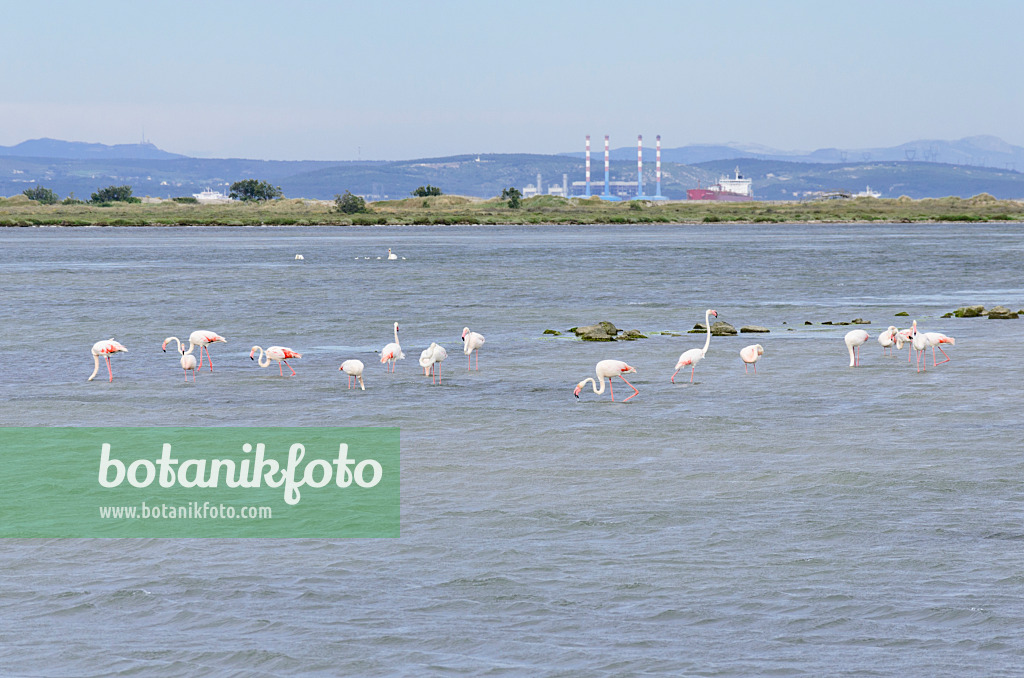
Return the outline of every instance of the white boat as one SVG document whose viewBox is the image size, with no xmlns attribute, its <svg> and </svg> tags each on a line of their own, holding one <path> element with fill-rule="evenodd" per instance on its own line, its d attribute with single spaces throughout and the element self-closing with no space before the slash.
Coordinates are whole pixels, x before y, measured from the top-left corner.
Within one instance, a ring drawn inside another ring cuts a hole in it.
<svg viewBox="0 0 1024 678">
<path fill-rule="evenodd" d="M 228 196 L 208 188 L 207 189 L 192 196 L 199 201 L 205 201 L 226 200 L 230 199 Z"/>
</svg>

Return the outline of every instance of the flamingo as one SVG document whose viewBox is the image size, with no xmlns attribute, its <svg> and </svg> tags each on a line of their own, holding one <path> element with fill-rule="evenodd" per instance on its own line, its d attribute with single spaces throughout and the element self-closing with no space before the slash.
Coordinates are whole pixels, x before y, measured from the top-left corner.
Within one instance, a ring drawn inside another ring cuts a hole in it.
<svg viewBox="0 0 1024 678">
<path fill-rule="evenodd" d="M 595 394 L 601 395 L 604 391 L 604 379 L 607 378 L 612 400 L 614 403 L 614 394 L 612 386 L 612 377 L 618 376 L 634 390 L 634 394 L 621 401 L 626 402 L 638 394 L 638 389 L 621 375 L 628 373 L 636 373 L 636 369 L 621 361 L 615 360 L 601 360 L 595 366 L 597 381 L 590 376 L 577 384 L 574 391 L 574 395 L 578 400 L 581 389 L 589 381 Z M 600 388 L 596 385 L 600 381 Z"/>
<path fill-rule="evenodd" d="M 740 356 L 745 368 L 745 375 L 747 372 L 747 365 L 751 363 L 754 367 L 754 371 L 756 375 L 756 363 L 764 352 L 763 347 L 759 344 L 754 344 L 741 349 Z"/>
<path fill-rule="evenodd" d="M 845 342 L 849 351 L 850 361 L 849 367 L 854 367 L 859 366 L 859 347 L 868 341 L 870 335 L 864 330 L 859 329 L 848 332 L 845 336 Z"/>
<path fill-rule="evenodd" d="M 432 383 L 434 383 L 434 365 L 437 364 L 437 372 L 436 376 L 438 385 L 441 381 L 440 368 L 440 363 L 447 358 L 447 351 L 441 346 L 433 342 L 430 346 L 422 352 L 419 361 L 420 366 L 424 368 L 424 376 L 428 375 L 432 376 Z"/>
<path fill-rule="evenodd" d="M 212 360 L 209 355 L 208 346 L 211 343 L 226 343 L 226 339 L 214 332 L 203 330 L 196 330 L 190 334 L 189 341 L 190 345 L 189 354 L 195 346 L 199 346 L 199 360 L 197 369 L 201 369 L 202 365 L 202 358 L 204 347 L 209 361 L 210 371 L 213 371 Z M 178 341 L 176 337 L 169 337 L 162 343 L 162 350 L 166 352 L 166 346 L 172 339 Z M 179 351 L 180 349 L 180 340 L 179 342 Z"/>
<path fill-rule="evenodd" d="M 472 332 L 468 327 L 464 327 L 462 334 L 462 338 L 464 345 L 463 349 L 469 360 L 469 364 L 467 369 L 471 369 L 472 357 L 472 353 L 476 350 L 477 362 L 477 369 L 479 369 L 479 349 L 485 342 L 484 336 L 476 332 Z"/>
<path fill-rule="evenodd" d="M 351 359 L 345 361 L 340 365 L 339 370 L 343 371 L 348 375 L 349 379 L 348 389 L 352 388 L 353 377 L 357 380 L 361 390 L 365 390 L 365 387 L 362 376 L 364 368 L 362 361 Z"/>
<path fill-rule="evenodd" d="M 889 326 L 887 330 L 879 334 L 877 339 L 883 350 L 883 355 L 887 355 L 886 350 L 892 348 L 897 342 L 896 337 L 899 329 L 894 326 Z"/>
<path fill-rule="evenodd" d="M 127 352 L 127 348 L 112 338 L 111 339 L 97 342 L 92 346 L 91 351 L 94 358 L 94 370 L 87 381 L 93 380 L 97 373 L 99 368 L 99 357 L 102 353 L 108 367 L 109 381 L 112 382 L 112 372 L 110 360 L 110 355 L 119 352 Z"/>
<path fill-rule="evenodd" d="M 269 366 L 271 360 L 278 362 L 280 375 L 283 376 L 282 363 L 289 366 L 293 377 L 297 374 L 287 361 L 287 359 L 300 358 L 303 356 L 289 348 L 277 346 L 272 346 L 266 349 L 265 354 L 263 348 L 259 346 L 253 346 L 250 353 L 250 358 L 255 360 L 254 355 L 257 350 L 261 353 L 258 362 L 259 366 L 263 368 Z"/>
<path fill-rule="evenodd" d="M 397 360 L 406 358 L 398 340 L 399 325 L 396 321 L 394 324 L 394 342 L 386 344 L 381 351 L 380 363 L 389 363 L 390 371 L 394 372 L 395 364 Z"/>
<path fill-rule="evenodd" d="M 177 342 L 178 350 L 181 355 L 180 363 L 182 368 L 185 372 L 185 379 L 187 382 L 187 371 L 193 370 L 193 381 L 195 381 L 197 366 L 197 361 L 195 356 L 191 354 L 195 347 L 191 343 L 187 351 L 182 342 L 176 337 L 171 336 L 163 341 L 164 348 L 172 340 Z"/>
<path fill-rule="evenodd" d="M 687 365 L 691 365 L 691 384 L 693 381 L 694 367 L 705 357 L 709 347 L 711 335 L 710 324 L 709 319 L 711 315 L 718 317 L 717 311 L 708 308 L 705 315 L 705 323 L 707 330 L 707 335 L 705 344 L 702 349 L 689 349 L 681 354 L 675 366 L 675 371 L 670 380 L 674 384 L 674 378 L 680 369 Z"/>
<path fill-rule="evenodd" d="M 390 260 L 396 260 L 399 258 L 396 254 L 392 252 L 391 248 L 389 248 L 388 251 L 388 255 L 387 259 Z"/>
<path fill-rule="evenodd" d="M 913 329 L 905 329 L 897 332 L 895 336 L 896 348 L 897 351 L 901 351 L 904 344 L 911 344 L 914 332 Z M 908 362 L 910 361 L 913 349 L 912 346 L 908 350 Z"/>
<path fill-rule="evenodd" d="M 912 324 L 912 347 L 917 353 L 917 371 L 921 372 L 921 358 L 929 344 L 925 334 L 917 331 L 917 323 L 915 319 Z M 926 371 L 926 357 L 925 355 L 924 366 Z"/>
<path fill-rule="evenodd" d="M 950 361 L 950 357 L 942 350 L 941 344 L 955 345 L 955 338 L 936 332 L 928 332 L 924 334 L 927 343 L 933 348 L 933 366 Z M 936 348 L 945 355 L 946 360 L 937 363 L 935 353 Z"/>
</svg>

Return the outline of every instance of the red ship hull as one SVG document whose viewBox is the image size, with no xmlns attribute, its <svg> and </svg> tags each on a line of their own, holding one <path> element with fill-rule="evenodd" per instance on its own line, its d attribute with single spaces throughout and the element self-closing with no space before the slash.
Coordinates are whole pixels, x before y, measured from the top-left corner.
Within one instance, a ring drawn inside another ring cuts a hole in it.
<svg viewBox="0 0 1024 678">
<path fill-rule="evenodd" d="M 718 190 L 697 188 L 697 189 L 687 189 L 687 196 L 689 200 L 729 201 L 752 201 L 752 196 L 737 194 Z"/>
</svg>

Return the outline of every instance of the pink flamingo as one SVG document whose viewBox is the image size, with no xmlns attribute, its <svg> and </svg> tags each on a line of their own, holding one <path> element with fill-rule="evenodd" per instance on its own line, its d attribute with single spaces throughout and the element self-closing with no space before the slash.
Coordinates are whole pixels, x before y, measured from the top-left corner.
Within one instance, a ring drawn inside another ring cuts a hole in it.
<svg viewBox="0 0 1024 678">
<path fill-rule="evenodd" d="M 897 352 L 901 350 L 904 344 L 912 344 L 914 331 L 911 327 L 907 329 L 898 331 L 895 336 L 896 348 Z M 908 350 L 908 363 L 910 362 L 913 351 L 912 345 Z"/>
<path fill-rule="evenodd" d="M 112 382 L 112 372 L 110 360 L 110 355 L 119 352 L 127 352 L 127 348 L 112 338 L 111 339 L 97 342 L 92 346 L 91 351 L 94 358 L 94 370 L 87 381 L 93 380 L 97 373 L 99 368 L 99 357 L 102 353 L 108 367 L 109 381 Z"/>
<path fill-rule="evenodd" d="M 301 357 L 303 356 L 289 348 L 277 346 L 270 346 L 264 354 L 264 349 L 259 346 L 253 346 L 250 353 L 250 359 L 256 360 L 253 355 L 257 350 L 261 353 L 257 364 L 262 368 L 269 366 L 271 360 L 278 362 L 280 375 L 283 376 L 282 363 L 289 366 L 293 377 L 297 373 L 286 360 Z"/>
<path fill-rule="evenodd" d="M 756 375 L 756 363 L 764 352 L 763 347 L 759 344 L 754 344 L 741 349 L 740 356 L 745 368 L 745 375 L 747 372 L 747 365 L 750 364 L 754 366 L 754 371 Z"/>
<path fill-rule="evenodd" d="M 380 363 L 389 363 L 390 371 L 394 373 L 394 368 L 397 360 L 406 358 L 398 340 L 399 325 L 396 321 L 394 324 L 394 342 L 386 344 L 381 351 Z"/>
<path fill-rule="evenodd" d="M 950 357 L 942 350 L 941 344 L 955 345 L 955 338 L 936 332 L 928 332 L 923 334 L 927 342 L 933 348 L 933 367 L 950 361 Z M 946 359 L 940 362 L 936 362 L 936 357 L 935 352 L 936 348 L 944 355 Z"/>
<path fill-rule="evenodd" d="M 859 347 L 868 341 L 871 336 L 864 330 L 859 329 L 848 332 L 845 336 L 845 342 L 849 351 L 850 361 L 849 366 L 854 367 L 859 366 Z"/>
<path fill-rule="evenodd" d="M 432 385 L 435 381 L 434 366 L 437 365 L 436 380 L 437 384 L 441 384 L 440 363 L 447 358 L 447 353 L 445 349 L 432 341 L 430 346 L 422 352 L 419 361 L 420 366 L 424 368 L 424 376 L 428 375 L 432 376 Z"/>
<path fill-rule="evenodd" d="M 589 381 L 594 392 L 599 395 L 604 393 L 604 379 L 607 378 L 612 400 L 614 403 L 614 394 L 612 386 L 612 377 L 618 376 L 629 386 L 634 389 L 634 393 L 621 402 L 626 402 L 638 394 L 638 390 L 622 375 L 626 373 L 636 373 L 636 369 L 621 361 L 615 360 L 601 360 L 596 365 L 597 380 L 589 377 L 578 383 L 575 388 L 574 395 L 577 399 L 584 385 Z M 597 382 L 600 382 L 600 388 L 597 387 Z"/>
<path fill-rule="evenodd" d="M 896 343 L 896 336 L 899 330 L 894 326 L 889 326 L 887 330 L 879 334 L 877 339 L 883 350 L 883 356 L 887 355 L 887 350 L 891 350 Z"/>
<path fill-rule="evenodd" d="M 707 309 L 705 317 L 705 323 L 707 331 L 706 343 L 702 349 L 689 349 L 681 354 L 675 366 L 675 371 L 670 380 L 674 384 L 674 378 L 680 369 L 687 365 L 691 366 L 691 383 L 693 382 L 694 370 L 695 366 L 705 357 L 709 348 L 711 333 L 709 320 L 710 316 L 718 317 L 717 311 L 711 309 Z"/>
<path fill-rule="evenodd" d="M 208 345 L 212 343 L 226 343 L 226 339 L 214 332 L 203 330 L 198 330 L 191 333 L 189 339 L 190 348 L 188 352 L 189 354 L 196 345 L 200 348 L 199 355 L 198 369 L 202 368 L 202 358 L 204 347 L 209 363 L 210 369 L 212 372 L 212 358 L 209 357 Z M 166 347 L 171 339 L 177 339 L 174 337 L 170 337 L 164 340 L 162 350 L 166 351 Z"/>
<path fill-rule="evenodd" d="M 344 371 L 348 376 L 348 388 L 352 389 L 353 379 L 357 380 L 361 390 L 365 390 L 365 386 L 362 378 L 364 367 L 362 361 L 351 359 L 345 361 L 340 365 L 339 370 Z"/>
<path fill-rule="evenodd" d="M 177 342 L 178 350 L 181 355 L 180 363 L 182 368 L 185 372 L 185 379 L 187 383 L 187 374 L 189 370 L 193 370 L 193 381 L 195 381 L 197 366 L 197 361 L 195 356 L 191 355 L 195 345 L 190 345 L 187 351 L 181 341 L 176 337 L 168 337 L 163 344 L 165 350 L 168 343 L 173 340 Z"/>
<path fill-rule="evenodd" d="M 917 323 L 915 319 L 912 324 L 912 347 L 917 353 L 917 371 L 920 372 L 921 370 L 922 357 L 926 349 L 929 345 L 928 341 L 924 333 L 917 332 Z M 926 371 L 926 356 L 924 356 L 924 368 Z"/>
<path fill-rule="evenodd" d="M 476 350 L 477 362 L 477 369 L 479 369 L 479 349 L 485 342 L 484 336 L 476 332 L 472 332 L 468 327 L 464 327 L 462 334 L 462 339 L 464 343 L 464 353 L 469 359 L 468 369 L 471 369 L 472 359 L 472 353 Z"/>
</svg>

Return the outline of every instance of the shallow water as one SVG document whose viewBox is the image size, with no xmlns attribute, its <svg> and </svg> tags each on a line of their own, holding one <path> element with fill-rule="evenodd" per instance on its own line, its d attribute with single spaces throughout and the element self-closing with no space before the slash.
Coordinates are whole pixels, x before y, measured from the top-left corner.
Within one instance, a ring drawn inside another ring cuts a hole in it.
<svg viewBox="0 0 1024 678">
<path fill-rule="evenodd" d="M 4 540 L 0 564 L 0 672 L 17 675 L 623 675 L 1017 675 L 1024 662 L 1024 544 L 1019 365 L 1020 321 L 939 318 L 961 304 L 1024 306 L 1021 224 L 845 226 L 603 226 L 339 228 L 8 229 L 0 231 L 0 346 L 7 347 L 0 425 L 400 426 L 402 438 L 402 537 L 394 540 Z M 703 335 L 657 336 L 631 343 L 582 343 L 541 333 L 609 319 L 621 328 L 686 333 L 709 307 L 733 325 L 764 324 L 771 334 L 715 337 L 691 384 L 685 370 L 668 382 L 680 352 L 703 344 Z M 923 329 L 956 336 L 950 362 L 918 373 L 905 355 L 884 358 L 874 336 L 916 318 Z M 160 353 L 162 339 L 201 328 L 229 338 L 212 348 L 215 369 L 186 384 L 174 353 Z M 606 357 L 628 361 L 639 395 L 623 405 L 627 387 L 573 399 L 572 387 Z M 288 346 L 302 353 L 295 378 L 282 378 L 247 359 L 252 344 Z M 115 379 L 88 382 L 91 343 L 111 336 L 130 349 L 112 359 Z M 850 328 L 822 323 L 870 319 L 860 368 L 850 370 L 842 337 Z M 415 358 L 433 340 L 449 349 L 439 388 L 425 380 Z M 407 358 L 389 376 L 376 361 L 397 320 Z M 467 372 L 459 336 L 464 325 L 487 335 L 478 371 Z M 337 365 L 351 357 L 367 363 L 366 392 L 349 391 Z M 737 351 L 751 342 L 766 347 L 756 375 L 745 374 Z M 390 246 L 405 260 L 378 260 Z"/>
</svg>

